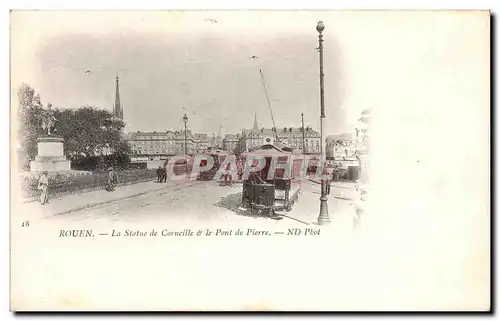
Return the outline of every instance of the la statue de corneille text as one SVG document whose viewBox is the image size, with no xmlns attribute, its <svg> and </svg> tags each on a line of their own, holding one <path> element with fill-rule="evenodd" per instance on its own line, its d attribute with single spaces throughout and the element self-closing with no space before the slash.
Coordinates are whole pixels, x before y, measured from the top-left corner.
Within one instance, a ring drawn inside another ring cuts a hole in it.
<svg viewBox="0 0 500 321">
<path fill-rule="evenodd" d="M 284 231 L 275 231 L 261 230 L 252 228 L 240 229 L 199 229 L 195 230 L 187 228 L 182 230 L 173 230 L 165 229 L 159 230 L 153 229 L 148 231 L 127 229 L 123 230 L 111 230 L 111 232 L 101 232 L 96 234 L 98 235 L 104 237 L 106 236 L 111 237 L 155 237 L 159 236 L 166 237 L 177 237 L 212 236 L 216 237 L 229 236 L 270 236 L 275 235 L 302 236 L 316 236 L 320 235 L 321 228 L 307 228 L 303 229 L 297 228 L 291 228 Z M 74 229 L 72 230 L 60 230 L 58 236 L 61 238 L 93 238 L 97 235 L 90 229 Z"/>
</svg>

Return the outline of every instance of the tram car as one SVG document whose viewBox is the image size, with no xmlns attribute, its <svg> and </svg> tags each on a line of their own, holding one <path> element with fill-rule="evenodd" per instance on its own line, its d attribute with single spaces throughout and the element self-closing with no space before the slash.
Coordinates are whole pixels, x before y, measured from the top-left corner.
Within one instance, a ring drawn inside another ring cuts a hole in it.
<svg viewBox="0 0 500 321">
<path fill-rule="evenodd" d="M 213 180 L 219 170 L 227 155 L 225 153 L 217 152 L 208 152 L 210 153 L 205 153 L 201 155 L 201 159 L 200 166 L 203 167 L 207 166 L 209 156 L 214 162 L 214 164 L 211 169 L 205 171 L 201 171 L 198 175 L 198 180 Z"/>
<path fill-rule="evenodd" d="M 264 167 L 259 171 L 249 173 L 247 177 L 243 176 L 242 206 L 253 213 L 265 215 L 274 215 L 276 211 L 290 211 L 297 200 L 301 190 L 300 170 L 302 161 L 300 157 L 295 157 L 291 150 L 286 148 L 280 148 L 274 145 L 269 144 L 263 146 L 258 150 L 246 154 L 247 161 L 246 166 L 250 166 L 255 167 L 259 165 L 259 160 L 254 158 L 257 156 L 263 157 L 266 163 Z M 289 174 L 286 178 L 284 168 L 276 168 L 274 177 L 269 178 L 268 175 L 272 162 L 273 157 L 278 159 L 278 164 L 286 164 Z M 252 161 L 251 166 L 248 162 Z"/>
<path fill-rule="evenodd" d="M 174 175 L 182 175 L 191 173 L 191 171 L 193 167 L 193 158 L 187 155 L 184 159 L 180 159 L 176 160 L 173 164 L 173 168 L 172 168 Z M 169 164 L 169 160 L 165 160 L 163 164 L 166 166 Z"/>
</svg>

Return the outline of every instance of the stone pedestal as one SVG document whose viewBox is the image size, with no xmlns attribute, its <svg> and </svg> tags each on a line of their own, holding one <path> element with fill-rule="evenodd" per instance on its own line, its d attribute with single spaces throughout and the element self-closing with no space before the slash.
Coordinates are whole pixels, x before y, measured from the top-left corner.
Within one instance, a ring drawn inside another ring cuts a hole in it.
<svg viewBox="0 0 500 321">
<path fill-rule="evenodd" d="M 38 145 L 38 154 L 35 159 L 36 160 L 30 162 L 30 168 L 31 172 L 42 172 L 44 171 L 51 172 L 70 171 L 70 161 L 65 158 L 64 151 L 64 146 L 63 148 L 64 138 L 57 136 L 44 136 L 37 139 Z"/>
</svg>

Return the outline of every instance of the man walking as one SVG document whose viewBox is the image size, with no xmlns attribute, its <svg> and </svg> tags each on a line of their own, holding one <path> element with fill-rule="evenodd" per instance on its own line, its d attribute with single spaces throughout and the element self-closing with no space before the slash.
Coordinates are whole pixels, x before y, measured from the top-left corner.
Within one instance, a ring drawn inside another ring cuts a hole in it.
<svg viewBox="0 0 500 321">
<path fill-rule="evenodd" d="M 109 171 L 108 176 L 108 191 L 114 191 L 114 186 L 116 179 L 116 177 L 112 167 L 111 167 L 107 170 Z"/>
<path fill-rule="evenodd" d="M 240 157 L 239 156 L 237 163 L 237 180 L 241 182 L 242 181 L 243 171 L 243 159 Z"/>
<path fill-rule="evenodd" d="M 325 178 L 321 180 L 325 183 L 325 189 L 326 195 L 330 195 L 331 182 L 332 178 L 331 174 L 327 173 L 329 172 L 325 170 L 324 174 Z"/>
<path fill-rule="evenodd" d="M 46 205 L 44 204 L 48 203 L 48 185 L 49 187 L 48 172 L 46 171 L 45 170 L 39 180 L 38 184 L 38 188 L 41 192 L 40 199 L 40 204 L 42 205 Z"/>
<path fill-rule="evenodd" d="M 332 174 L 332 181 L 338 181 L 339 179 L 339 172 L 338 165 L 334 165 L 333 171 Z"/>
<path fill-rule="evenodd" d="M 163 168 L 161 170 L 161 177 L 160 182 L 162 183 L 166 182 L 167 176 L 167 172 L 166 165 L 167 167 L 166 163 Z"/>
<path fill-rule="evenodd" d="M 225 185 L 233 186 L 233 169 L 231 168 L 231 164 L 229 163 L 226 168 L 224 181 Z"/>
<path fill-rule="evenodd" d="M 162 179 L 162 171 L 161 164 L 156 171 L 157 177 L 157 182 L 160 183 Z"/>
</svg>

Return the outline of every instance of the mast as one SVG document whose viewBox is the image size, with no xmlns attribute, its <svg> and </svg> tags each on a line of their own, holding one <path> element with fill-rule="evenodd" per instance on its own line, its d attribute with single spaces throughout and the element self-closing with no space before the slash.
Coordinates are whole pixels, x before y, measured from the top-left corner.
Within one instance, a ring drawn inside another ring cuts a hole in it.
<svg viewBox="0 0 500 321">
<path fill-rule="evenodd" d="M 260 73 L 262 81 L 266 96 L 268 104 L 271 114 L 271 116 L 273 124 L 273 130 L 275 134 L 276 138 L 276 141 L 280 141 L 278 136 L 276 127 L 274 117 L 272 110 L 270 101 L 267 89 L 262 70 L 260 68 Z"/>
</svg>

